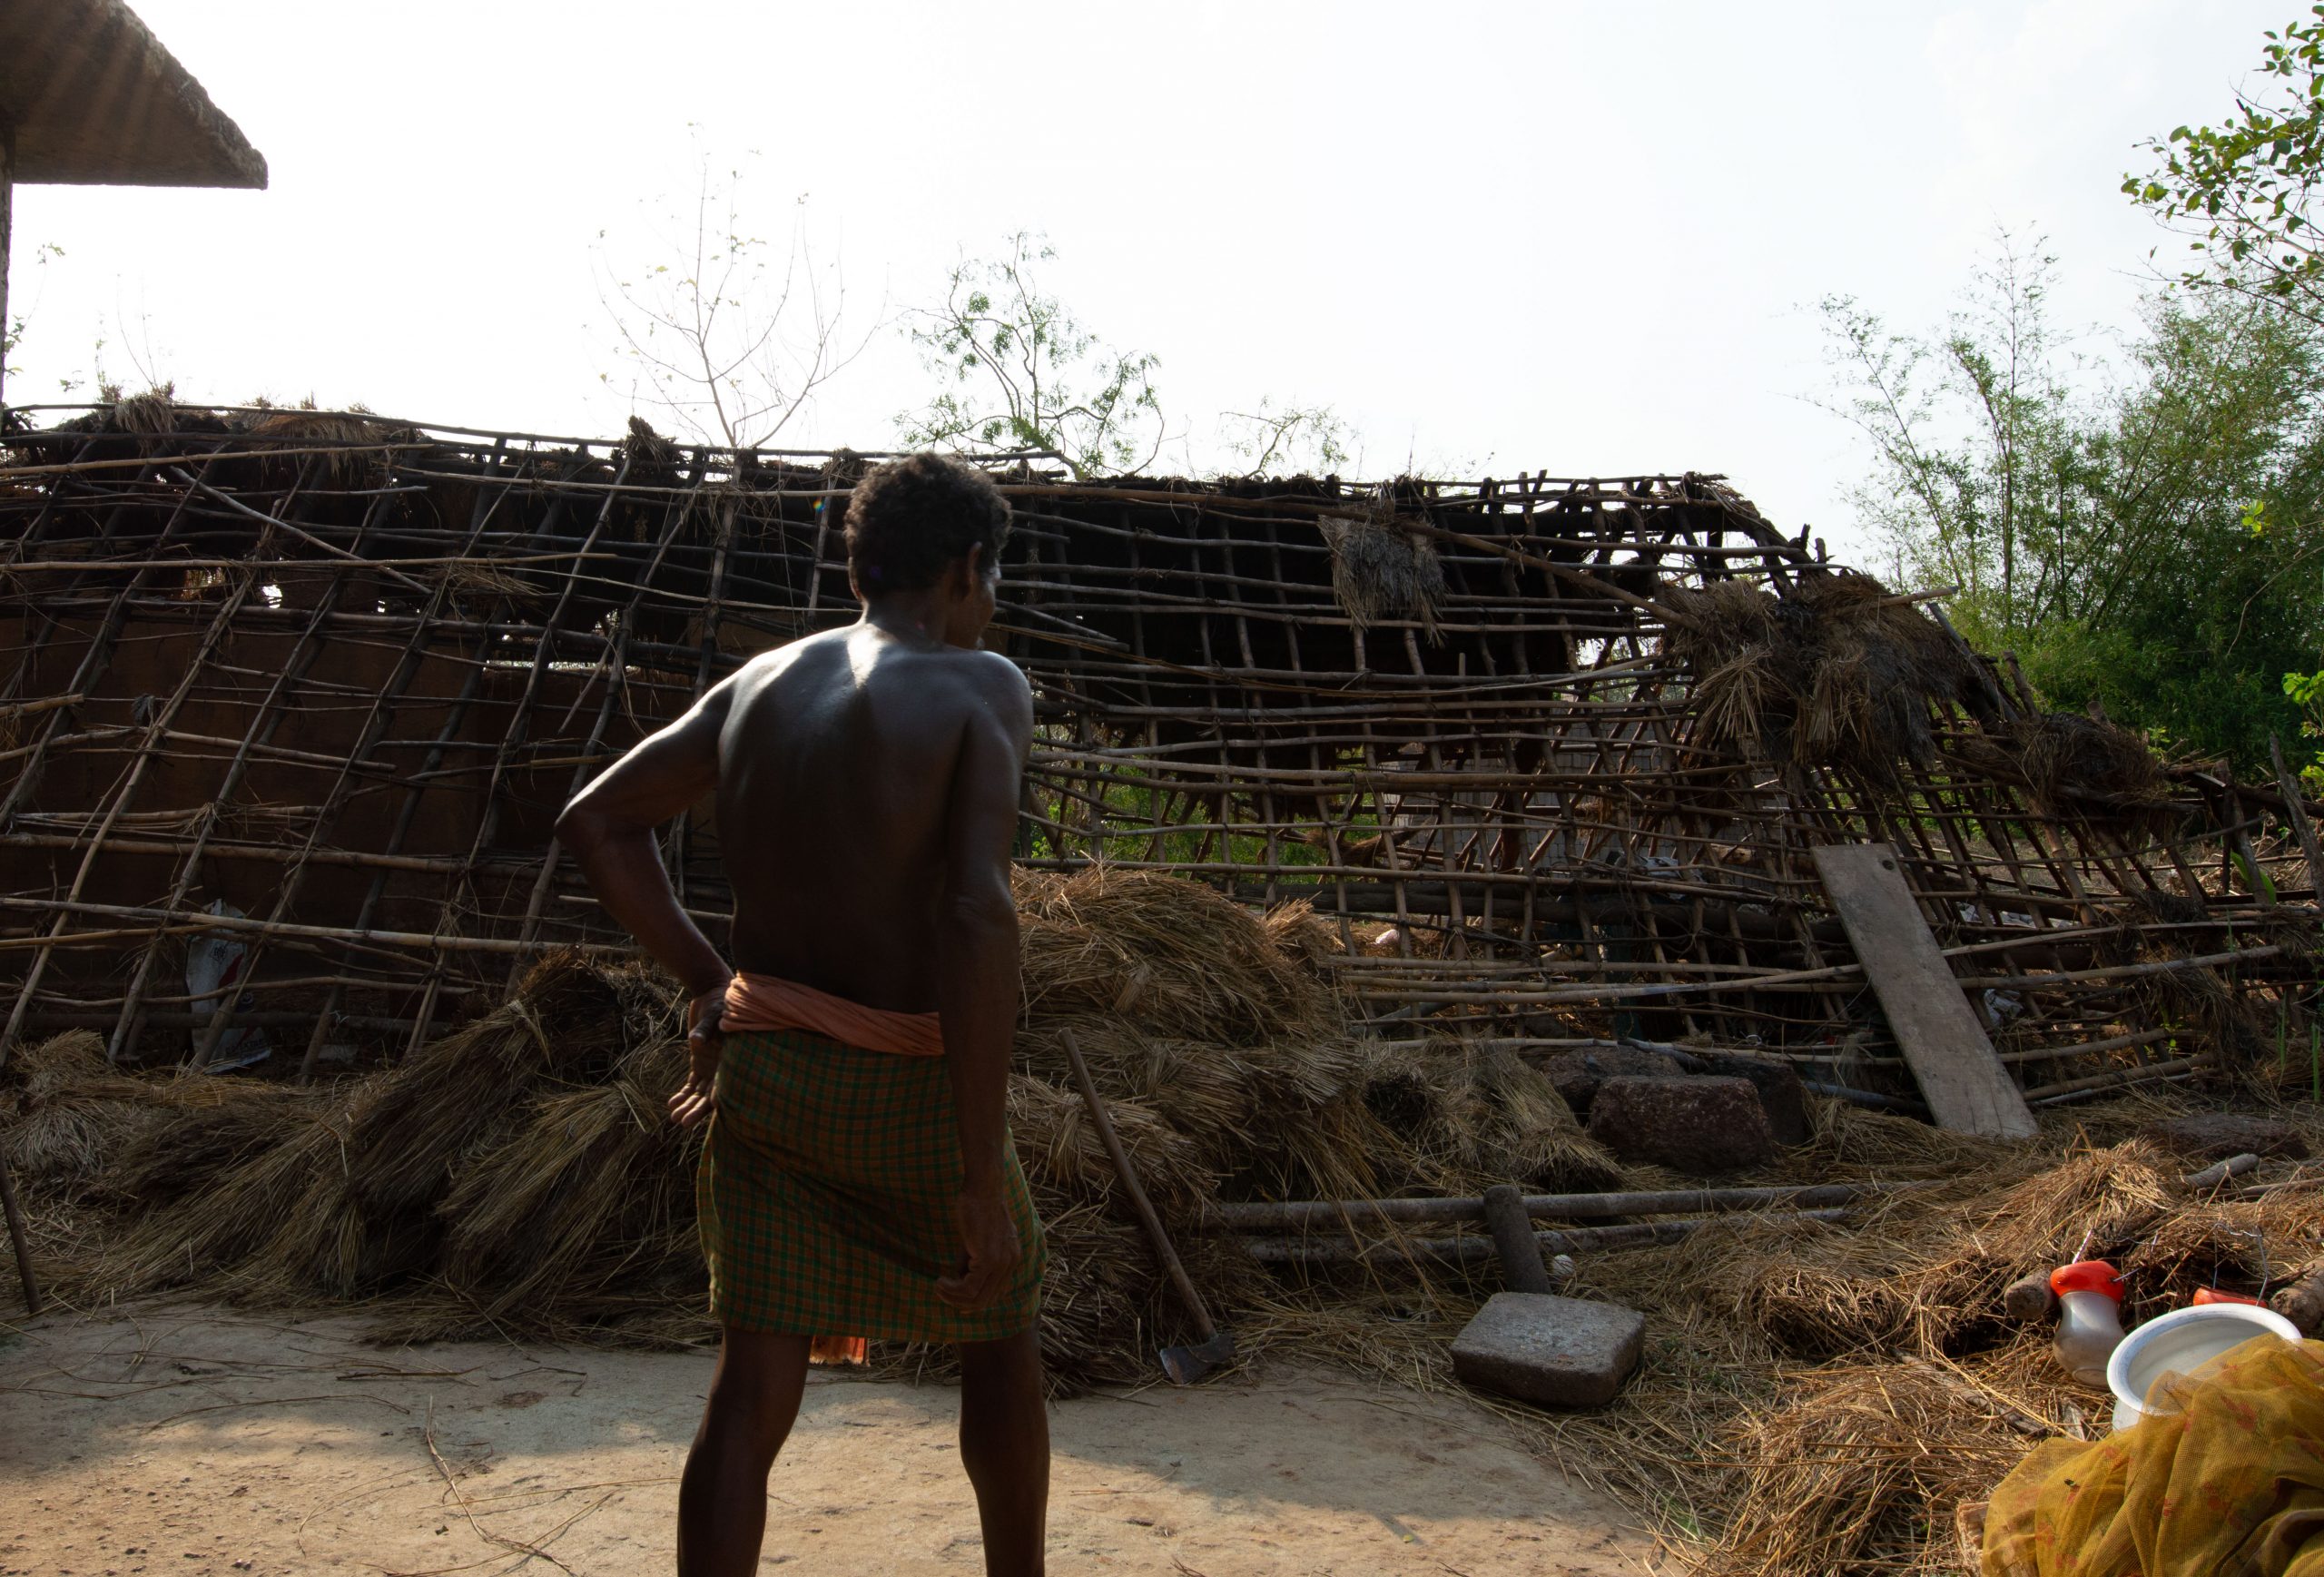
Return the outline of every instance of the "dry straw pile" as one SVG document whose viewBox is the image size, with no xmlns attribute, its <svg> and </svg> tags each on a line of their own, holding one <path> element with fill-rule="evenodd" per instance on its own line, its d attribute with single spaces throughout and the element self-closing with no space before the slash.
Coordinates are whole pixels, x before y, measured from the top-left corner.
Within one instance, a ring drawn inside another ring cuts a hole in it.
<svg viewBox="0 0 2324 1577">
<path fill-rule="evenodd" d="M 2324 1192 L 2280 1160 L 2216 1198 L 2190 1198 L 2176 1181 L 2187 1164 L 2136 1136 L 2164 1108 L 2150 1099 L 2055 1115 L 2043 1138 L 2020 1146 L 1948 1136 L 1913 1120 L 1818 1103 L 1814 1138 L 1753 1181 L 1923 1181 L 1829 1224 L 1736 1216 L 1663 1248 L 1584 1257 L 1576 1288 L 1649 1314 L 1646 1363 L 1619 1403 L 1592 1414 L 1502 1410 L 1572 1473 L 1619 1495 L 1718 1573 L 1845 1574 L 1953 1569 L 1953 1519 L 2043 1436 L 2102 1428 L 2108 1402 L 2055 1372 L 2043 1337 L 2001 1323 L 2001 1289 L 2082 1253 L 2112 1257 L 2132 1279 L 2133 1318 L 2180 1305 L 2201 1285 L 2253 1292 L 2324 1260 Z M 107 1070 L 95 1037 L 71 1034 L 26 1051 L 0 1078 L 0 1145 L 35 1189 L 48 1275 L 83 1305 L 176 1288 L 275 1306 L 369 1299 L 387 1337 L 490 1334 L 681 1342 L 708 1337 L 692 1208 L 693 1144 L 662 1116 L 683 1057 L 675 993 L 647 971 L 559 957 L 542 963 L 506 1005 L 388 1070 L 308 1092 L 236 1077 L 137 1078 Z M 1470 1192 L 1505 1178 L 1547 1191 L 1675 1181 L 1613 1166 L 1538 1071 L 1454 1040 L 1391 1046 L 1349 1039 L 1332 977 L 1333 933 L 1300 906 L 1260 917 L 1202 886 L 1148 872 L 1019 877 L 1026 999 L 1011 1121 L 1053 1247 L 1042 1342 L 1061 1387 L 1151 1380 L 1156 1346 L 1188 1336 L 1068 1075 L 1060 1031 L 1074 1029 L 1122 1136 L 1204 1288 L 1251 1349 L 1334 1361 L 1414 1386 L 1450 1387 L 1449 1339 L 1496 1284 L 1415 1267 L 1265 1271 L 1203 1225 L 1218 1199 Z M 881 1364 L 918 1369 L 940 1355 L 887 1349 Z"/>
<path fill-rule="evenodd" d="M 2072 713 L 2042 712 L 2016 718 L 1998 731 L 1999 737 L 1967 734 L 1953 741 L 1953 754 L 1965 768 L 2024 788 L 2028 804 L 2040 814 L 2056 817 L 2078 815 L 2102 824 L 2166 828 L 2182 811 L 2173 806 L 2171 785 L 2152 749 L 2141 736 L 2112 723 Z"/>
<path fill-rule="evenodd" d="M 675 995 L 651 971 L 556 956 L 537 966 L 509 1001 L 393 1069 L 311 1092 L 236 1078 L 125 1076 L 108 1070 L 94 1036 L 65 1036 L 24 1053 L 8 1072 L 16 1111 L 5 1134 L 9 1158 L 80 1230 L 58 1248 L 66 1294 L 89 1303 L 182 1288 L 267 1304 L 384 1297 L 382 1330 L 407 1338 L 485 1334 L 693 1340 L 708 1335 L 690 1188 L 696 1147 L 663 1117 L 684 1060 Z M 1544 1078 L 1509 1059 L 1391 1052 L 1350 1039 L 1327 965 L 1334 934 L 1300 904 L 1260 917 L 1201 885 L 1153 873 L 1020 875 L 1026 1015 L 1009 1103 L 1019 1149 L 1049 1230 L 1054 1267 L 1044 1315 L 1044 1348 L 1062 1385 L 1147 1379 L 1156 1346 L 1187 1334 L 1067 1069 L 1059 1031 L 1072 1027 L 1144 1181 L 1209 1291 L 1228 1308 L 1276 1296 L 1246 1256 L 1199 1229 L 1215 1198 L 1355 1197 L 1409 1188 L 1469 1190 L 1513 1176 L 1539 1187 L 1585 1187 L 1616 1175 Z"/>
</svg>

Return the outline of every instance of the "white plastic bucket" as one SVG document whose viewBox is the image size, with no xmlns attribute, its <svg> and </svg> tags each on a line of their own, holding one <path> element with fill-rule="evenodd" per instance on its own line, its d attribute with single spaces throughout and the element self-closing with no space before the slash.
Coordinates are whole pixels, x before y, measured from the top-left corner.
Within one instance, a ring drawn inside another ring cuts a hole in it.
<svg viewBox="0 0 2324 1577">
<path fill-rule="evenodd" d="M 2191 1373 L 2237 1345 L 2264 1334 L 2290 1341 L 2299 1341 L 2300 1331 L 2286 1317 L 2259 1306 L 2221 1303 L 2190 1306 L 2156 1316 L 2128 1333 L 2111 1356 L 2106 1370 L 2107 1384 L 2116 1398 L 2112 1424 L 2117 1430 L 2132 1426 L 2146 1414 L 2144 1404 L 2150 1387 L 2168 1372 Z"/>
</svg>

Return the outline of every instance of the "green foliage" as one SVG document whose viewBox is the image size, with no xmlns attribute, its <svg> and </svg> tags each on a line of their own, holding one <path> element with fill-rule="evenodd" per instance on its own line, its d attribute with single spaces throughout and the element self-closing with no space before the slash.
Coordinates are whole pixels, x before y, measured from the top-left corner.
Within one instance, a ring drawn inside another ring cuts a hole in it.
<svg viewBox="0 0 2324 1577">
<path fill-rule="evenodd" d="M 2065 379 L 2070 370 L 2049 331 L 2045 308 L 2053 261 L 2004 232 L 1976 276 L 1968 305 L 1934 340 L 1893 333 L 1852 298 L 1831 297 L 1823 303 L 1828 359 L 1842 384 L 1837 409 L 1873 442 L 1876 475 L 1852 499 L 1887 546 L 1896 573 L 1921 587 L 1954 587 L 1961 607 L 1983 626 L 2014 633 L 2053 599 L 2073 539 L 2083 532 L 2073 433 L 2083 414 Z"/>
<path fill-rule="evenodd" d="M 2313 205 L 2324 171 L 2324 4 L 2317 4 L 2306 20 L 2265 34 L 2257 91 L 2237 93 L 2234 112 L 2219 127 L 2177 127 L 2166 137 L 2143 143 L 2158 161 L 2153 171 L 2124 177 L 2122 191 L 2184 236 L 2200 261 L 2182 276 L 2188 282 L 2220 286 L 2270 301 L 2314 320 L 2324 320 L 2324 252 L 2319 251 Z"/>
<path fill-rule="evenodd" d="M 2296 671 L 2284 674 L 2281 683 L 2283 695 L 2299 710 L 2299 734 L 2310 742 L 2324 741 L 2324 671 L 2304 673 Z M 2310 793 L 2324 793 L 2324 749 L 2312 742 L 2309 748 L 2309 759 L 2299 771 Z"/>
<path fill-rule="evenodd" d="M 1063 460 L 1078 479 L 1103 474 L 1132 475 L 1152 462 L 1163 441 L 1162 412 L 1152 376 L 1159 361 L 1151 354 L 1111 350 L 1076 320 L 1039 282 L 1039 267 L 1056 253 L 1041 237 L 1019 231 L 998 259 L 961 261 L 950 272 L 943 303 L 907 311 L 902 328 L 940 388 L 925 408 L 896 418 L 900 439 L 906 447 L 948 448 L 972 453 L 1045 451 Z"/>
<path fill-rule="evenodd" d="M 2004 239 L 1994 261 L 1979 271 L 1969 306 L 1933 340 L 1896 334 L 1845 297 L 1825 303 L 1831 359 L 1843 388 L 1836 408 L 1871 439 L 1875 467 L 1856 502 L 1888 547 L 1891 572 L 1909 589 L 1956 588 L 1952 613 L 1973 644 L 2015 653 L 2051 704 L 2077 709 L 2093 703 L 2171 745 L 2259 767 L 2270 733 L 2289 734 L 2298 719 L 2280 676 L 2315 665 L 2324 632 L 2324 333 L 2299 316 L 2251 297 L 2156 295 L 2115 373 L 2067 354 L 2044 319 L 2050 261 Z"/>
</svg>

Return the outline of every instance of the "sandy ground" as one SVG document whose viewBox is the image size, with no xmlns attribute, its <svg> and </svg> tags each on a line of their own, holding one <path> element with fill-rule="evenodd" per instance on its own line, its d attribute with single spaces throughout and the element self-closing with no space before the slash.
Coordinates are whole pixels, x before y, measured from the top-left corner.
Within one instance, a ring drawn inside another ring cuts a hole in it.
<svg viewBox="0 0 2324 1577">
<path fill-rule="evenodd" d="M 306 1573 L 314 1572 L 626 1574 L 668 1571 L 676 1477 L 712 1366 L 708 1356 L 465 1344 L 391 1351 L 362 1344 L 351 1319 L 280 1323 L 197 1306 L 84 1320 L 46 1319 L 0 1339 L 0 1574 Z M 1314 1373 L 1272 1374 L 1057 1405 L 1050 1569 L 1193 1577 L 1378 1573 L 1587 1577 L 1648 1571 L 1654 1546 L 1618 1513 L 1521 1451 L 1492 1416 L 1465 1405 Z M 955 1451 L 956 1393 L 950 1388 L 821 1376 L 773 1478 L 765 1566 L 808 1572 L 976 1574 L 982 1567 L 972 1505 Z"/>
</svg>

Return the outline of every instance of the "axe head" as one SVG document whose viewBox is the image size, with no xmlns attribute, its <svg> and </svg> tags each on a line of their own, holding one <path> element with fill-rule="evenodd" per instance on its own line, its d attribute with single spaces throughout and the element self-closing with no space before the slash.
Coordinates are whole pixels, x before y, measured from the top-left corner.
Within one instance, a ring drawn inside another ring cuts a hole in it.
<svg viewBox="0 0 2324 1577">
<path fill-rule="evenodd" d="M 1232 1364 L 1236 1354 L 1233 1334 L 1218 1329 L 1202 1343 L 1160 1349 L 1158 1358 L 1167 1376 L 1174 1385 L 1189 1385 Z"/>
</svg>

